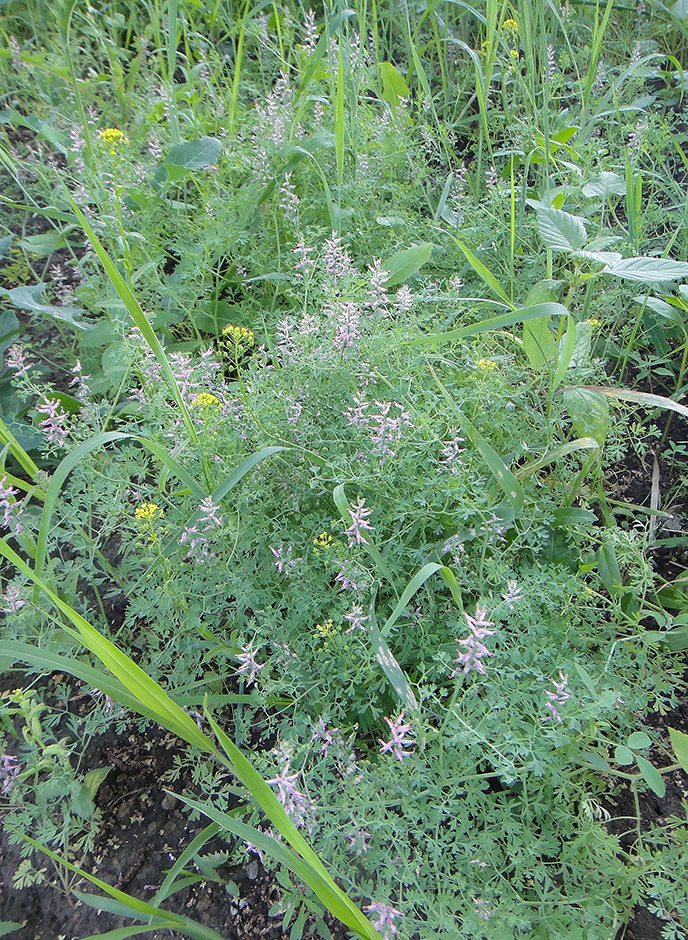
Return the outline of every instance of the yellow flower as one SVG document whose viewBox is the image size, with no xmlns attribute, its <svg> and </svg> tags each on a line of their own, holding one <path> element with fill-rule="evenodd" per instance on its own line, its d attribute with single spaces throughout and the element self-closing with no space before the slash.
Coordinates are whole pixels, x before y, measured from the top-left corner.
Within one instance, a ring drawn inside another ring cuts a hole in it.
<svg viewBox="0 0 688 940">
<path fill-rule="evenodd" d="M 493 360 L 485 358 L 480 358 L 477 363 L 477 367 L 486 373 L 494 371 L 497 367 L 497 363 Z"/>
<path fill-rule="evenodd" d="M 228 341 L 232 342 L 237 349 L 243 346 L 247 347 L 254 345 L 254 336 L 253 332 L 245 327 L 231 324 L 222 329 L 222 337 Z"/>
<path fill-rule="evenodd" d="M 503 29 L 507 32 L 514 34 L 518 33 L 519 27 L 517 20 L 513 18 L 507 18 L 503 23 Z"/>
<path fill-rule="evenodd" d="M 518 60 L 519 56 L 519 53 L 517 49 L 511 49 L 510 52 L 510 56 L 512 60 Z"/>
<path fill-rule="evenodd" d="M 313 541 L 314 545 L 319 548 L 329 548 L 332 544 L 333 540 L 333 536 L 326 532 L 322 532 L 321 534 L 316 537 Z"/>
<path fill-rule="evenodd" d="M 117 151 L 127 145 L 129 141 L 125 134 L 117 128 L 109 127 L 102 131 L 98 132 L 101 144 L 108 149 L 111 155 L 116 155 Z"/>
<path fill-rule="evenodd" d="M 150 502 L 144 502 L 135 509 L 134 515 L 137 521 L 147 522 L 151 522 L 163 515 L 163 511 L 159 508 L 157 504 Z"/>
<path fill-rule="evenodd" d="M 593 327 L 595 327 L 600 326 L 601 322 L 599 319 L 595 318 L 588 318 L 585 322 L 589 325 Z"/>
<path fill-rule="evenodd" d="M 316 631 L 324 638 L 328 637 L 332 633 L 334 625 L 332 619 L 328 618 L 323 624 L 317 623 L 315 626 Z"/>
<path fill-rule="evenodd" d="M 220 404 L 219 400 L 214 394 L 203 392 L 197 395 L 195 399 L 191 403 L 191 407 L 199 407 L 205 410 L 209 408 Z"/>
</svg>

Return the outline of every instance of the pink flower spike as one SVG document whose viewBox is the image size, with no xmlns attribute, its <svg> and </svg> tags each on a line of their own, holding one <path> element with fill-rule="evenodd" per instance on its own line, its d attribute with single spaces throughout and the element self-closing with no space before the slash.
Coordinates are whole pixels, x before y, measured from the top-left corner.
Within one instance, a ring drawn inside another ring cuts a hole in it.
<svg viewBox="0 0 688 940">
<path fill-rule="evenodd" d="M 345 534 L 349 536 L 349 547 L 359 544 L 369 544 L 368 540 L 363 533 L 365 531 L 374 531 L 372 526 L 368 523 L 367 519 L 372 514 L 372 510 L 365 507 L 365 500 L 360 496 L 353 509 L 349 508 L 349 512 L 352 518 L 352 522 L 348 529 L 345 530 Z"/>
<path fill-rule="evenodd" d="M 486 628 L 494 625 L 493 623 L 485 620 L 486 610 L 476 605 L 475 618 L 464 612 L 470 631 L 468 637 L 457 641 L 460 647 L 464 647 L 466 651 L 459 654 L 455 661 L 457 668 L 452 672 L 451 677 L 455 677 L 459 671 L 459 667 L 463 667 L 463 674 L 467 674 L 473 669 L 486 676 L 486 670 L 481 660 L 486 656 L 494 655 L 480 640 L 497 632 Z"/>
<path fill-rule="evenodd" d="M 392 753 L 402 764 L 405 756 L 410 756 L 412 752 L 403 750 L 404 746 L 415 746 L 415 739 L 407 737 L 408 733 L 412 731 L 412 723 L 403 724 L 403 720 L 406 710 L 402 710 L 395 722 L 385 716 L 385 720 L 389 726 L 391 733 L 391 738 L 386 743 L 383 739 L 379 739 L 379 743 L 381 744 L 380 753 Z"/>
<path fill-rule="evenodd" d="M 378 902 L 374 902 L 364 908 L 364 910 L 376 915 L 373 924 L 374 928 L 379 931 L 384 940 L 392 940 L 397 937 L 397 929 L 393 922 L 397 918 L 402 916 L 401 913 L 390 905 Z"/>
</svg>

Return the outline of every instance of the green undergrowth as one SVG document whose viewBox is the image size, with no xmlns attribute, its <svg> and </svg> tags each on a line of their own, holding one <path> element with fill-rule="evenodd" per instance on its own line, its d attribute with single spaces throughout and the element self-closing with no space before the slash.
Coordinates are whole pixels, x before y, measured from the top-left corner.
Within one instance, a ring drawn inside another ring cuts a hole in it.
<svg viewBox="0 0 688 940">
<path fill-rule="evenodd" d="M 688 737 L 675 727 L 667 737 L 645 726 L 646 716 L 675 707 L 684 688 L 687 610 L 683 569 L 658 570 L 656 551 L 683 548 L 688 279 L 683 108 L 686 22 L 682 5 L 472 3 L 337 7 L 168 3 L 52 6 L 45 12 L 15 1 L 1 5 L 2 51 L 0 301 L 4 620 L 0 656 L 8 674 L 1 718 L 4 827 L 23 855 L 14 886 L 52 881 L 84 902 L 82 871 L 97 877 L 98 791 L 107 771 L 84 766 L 86 744 L 104 731 L 157 720 L 189 743 L 162 787 L 193 778 L 186 808 L 212 821 L 149 905 L 112 892 L 107 909 L 149 924 L 208 938 L 215 932 L 162 909 L 176 877 L 221 878 L 221 864 L 258 855 L 280 880 L 284 931 L 327 934 L 327 907 L 362 937 L 610 940 L 642 904 L 663 919 L 662 937 L 680 937 L 688 919 L 684 816 L 649 829 L 639 817 L 644 793 L 664 798 L 668 782 L 688 769 Z M 639 496 L 614 485 L 621 467 L 642 467 Z M 613 818 L 611 794 L 627 788 L 637 814 Z M 86 715 L 69 714 L 69 688 L 92 699 Z M 62 698 L 48 695 L 47 675 L 72 676 Z M 207 841 L 220 837 L 223 851 L 202 855 Z"/>
</svg>

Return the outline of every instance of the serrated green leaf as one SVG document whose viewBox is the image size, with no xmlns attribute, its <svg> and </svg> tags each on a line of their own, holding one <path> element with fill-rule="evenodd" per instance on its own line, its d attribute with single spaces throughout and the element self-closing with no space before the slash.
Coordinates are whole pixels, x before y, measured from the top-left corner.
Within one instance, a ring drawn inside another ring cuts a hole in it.
<svg viewBox="0 0 688 940">
<path fill-rule="evenodd" d="M 622 177 L 615 173 L 607 171 L 602 171 L 590 179 L 590 180 L 582 189 L 583 195 L 589 198 L 597 197 L 605 200 L 611 195 L 620 195 L 622 196 L 626 194 L 626 185 L 625 181 Z"/>
<path fill-rule="evenodd" d="M 546 207 L 537 208 L 537 224 L 540 237 L 547 248 L 556 252 L 567 252 L 581 249 L 587 240 L 587 235 L 584 223 L 580 218 L 562 210 Z"/>
<path fill-rule="evenodd" d="M 666 259 L 646 257 L 637 257 L 619 261 L 606 266 L 601 273 L 619 277 L 629 280 L 650 284 L 682 280 L 688 277 L 688 263 Z"/>
</svg>

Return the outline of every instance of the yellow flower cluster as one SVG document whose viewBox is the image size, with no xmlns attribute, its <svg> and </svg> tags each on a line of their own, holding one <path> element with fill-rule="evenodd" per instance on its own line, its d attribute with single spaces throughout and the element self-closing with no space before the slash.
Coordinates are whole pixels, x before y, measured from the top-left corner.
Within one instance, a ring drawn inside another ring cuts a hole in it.
<svg viewBox="0 0 688 940">
<path fill-rule="evenodd" d="M 332 633 L 334 626 L 332 618 L 328 618 L 323 624 L 317 623 L 315 626 L 316 631 L 324 638 L 328 637 Z"/>
<path fill-rule="evenodd" d="M 111 155 L 116 155 L 117 151 L 125 146 L 130 142 L 125 134 L 117 128 L 110 127 L 99 132 L 98 135 L 103 146 L 108 149 Z"/>
<path fill-rule="evenodd" d="M 202 392 L 197 395 L 195 399 L 191 403 L 191 407 L 199 407 L 205 410 L 211 407 L 219 405 L 220 403 L 219 399 L 214 395 L 210 393 Z"/>
<path fill-rule="evenodd" d="M 513 18 L 507 18 L 503 23 L 503 29 L 507 32 L 514 34 L 518 33 L 519 27 L 517 20 Z"/>
<path fill-rule="evenodd" d="M 163 511 L 159 508 L 157 504 L 150 502 L 144 502 L 135 509 L 134 515 L 137 521 L 146 522 L 151 522 L 163 515 Z"/>
<path fill-rule="evenodd" d="M 242 346 L 252 346 L 254 343 L 254 336 L 253 332 L 245 327 L 231 324 L 223 329 L 222 334 L 223 338 L 233 343 L 238 348 Z"/>
<path fill-rule="evenodd" d="M 596 327 L 601 325 L 601 321 L 597 318 L 588 318 L 585 322 L 589 325 L 593 327 Z"/>
<path fill-rule="evenodd" d="M 494 371 L 497 367 L 497 363 L 493 360 L 485 358 L 480 358 L 477 363 L 478 368 L 485 372 L 490 372 Z"/>
<path fill-rule="evenodd" d="M 316 537 L 313 541 L 314 545 L 319 548 L 329 548 L 332 544 L 333 540 L 333 536 L 326 532 L 322 532 L 321 534 Z"/>
</svg>

